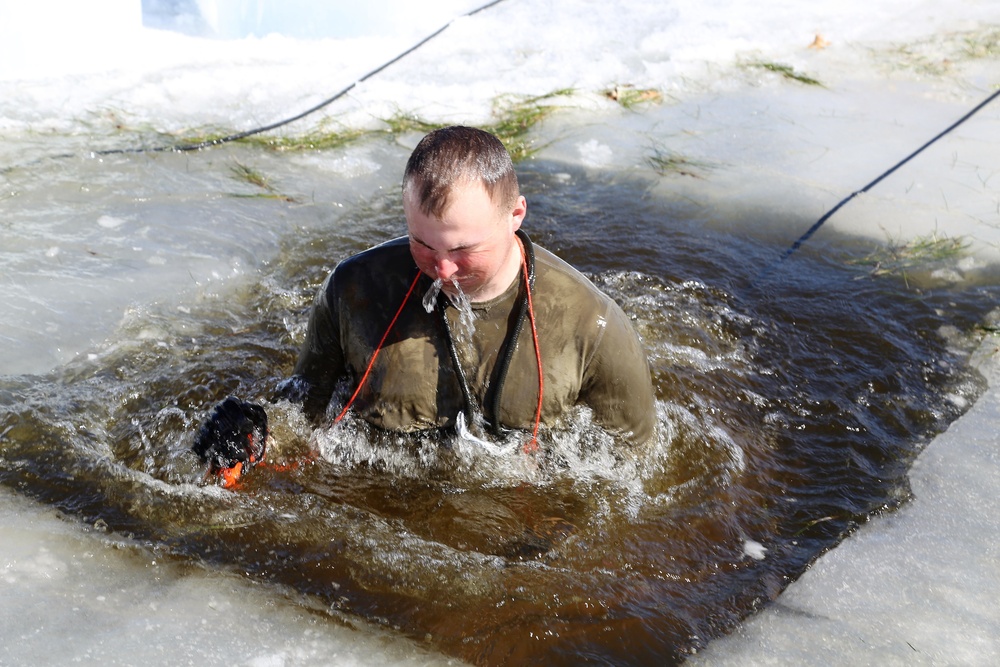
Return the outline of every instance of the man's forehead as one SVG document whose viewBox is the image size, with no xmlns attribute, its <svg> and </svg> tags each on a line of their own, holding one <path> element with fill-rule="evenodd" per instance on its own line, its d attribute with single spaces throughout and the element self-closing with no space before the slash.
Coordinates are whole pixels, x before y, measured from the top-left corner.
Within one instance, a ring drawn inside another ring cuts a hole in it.
<svg viewBox="0 0 1000 667">
<path fill-rule="evenodd" d="M 473 174 L 445 185 L 439 186 L 439 190 L 434 193 L 425 193 L 422 183 L 418 180 L 411 180 L 404 185 L 402 198 L 404 207 L 419 207 L 426 213 L 431 213 L 428 208 L 436 204 L 442 213 L 453 203 L 456 197 L 468 192 L 483 193 L 494 205 L 498 205 L 495 195 L 490 193 L 485 183 Z M 423 201 L 422 197 L 427 197 L 429 201 Z M 430 201 L 437 198 L 438 202 Z"/>
</svg>

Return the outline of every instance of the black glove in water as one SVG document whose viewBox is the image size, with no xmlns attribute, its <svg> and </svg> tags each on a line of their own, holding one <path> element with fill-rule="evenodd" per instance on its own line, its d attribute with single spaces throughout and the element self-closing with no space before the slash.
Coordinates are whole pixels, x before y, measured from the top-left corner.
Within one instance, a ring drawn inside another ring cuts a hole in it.
<svg viewBox="0 0 1000 667">
<path fill-rule="evenodd" d="M 229 397 L 217 406 L 213 413 L 202 426 L 192 447 L 193 451 L 205 462 L 210 463 L 209 473 L 223 475 L 227 486 L 237 481 L 241 472 L 264 460 L 268 430 L 266 413 L 260 405 L 244 401 L 235 397 Z"/>
</svg>

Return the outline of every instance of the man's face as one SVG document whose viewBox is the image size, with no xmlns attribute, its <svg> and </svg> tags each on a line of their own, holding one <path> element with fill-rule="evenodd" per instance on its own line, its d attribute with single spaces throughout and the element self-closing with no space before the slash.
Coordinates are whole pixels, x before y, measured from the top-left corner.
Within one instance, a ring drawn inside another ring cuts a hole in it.
<svg viewBox="0 0 1000 667">
<path fill-rule="evenodd" d="M 456 185 L 450 195 L 448 205 L 440 218 L 422 212 L 413 189 L 407 189 L 403 201 L 409 236 L 411 254 L 420 270 L 433 279 L 441 278 L 445 292 L 455 292 L 451 280 L 457 282 L 463 292 L 473 301 L 486 301 L 502 294 L 515 278 L 520 267 L 520 254 L 514 234 L 526 214 L 525 200 L 520 196 L 512 209 L 498 208 L 479 181 Z"/>
</svg>

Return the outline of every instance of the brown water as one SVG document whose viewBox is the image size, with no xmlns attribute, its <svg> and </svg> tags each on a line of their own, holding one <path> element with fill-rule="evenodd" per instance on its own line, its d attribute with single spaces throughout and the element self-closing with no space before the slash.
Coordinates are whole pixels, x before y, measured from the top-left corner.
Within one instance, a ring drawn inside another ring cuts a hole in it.
<svg viewBox="0 0 1000 667">
<path fill-rule="evenodd" d="M 955 419 L 982 389 L 980 379 L 964 365 L 978 325 L 996 301 L 999 284 L 988 276 L 959 288 L 935 283 L 927 266 L 879 279 L 849 262 L 869 249 L 847 238 L 813 241 L 758 285 L 752 280 L 785 249 L 762 234 L 720 230 L 699 206 L 654 197 L 642 181 L 574 172 L 555 164 L 531 163 L 519 168 L 531 208 L 526 228 L 534 240 L 585 271 L 632 315 L 648 349 L 659 401 L 660 444 L 641 451 L 626 448 L 593 427 L 583 409 L 559 431 L 547 434 L 539 458 L 526 459 L 512 446 L 499 453 L 442 433 L 407 439 L 378 433 L 356 421 L 313 433 L 291 406 L 270 404 L 273 462 L 290 468 L 257 468 L 234 493 L 202 484 L 203 471 L 189 449 L 194 433 L 213 405 L 229 394 L 264 402 L 294 363 L 308 306 L 319 282 L 340 258 L 403 232 L 395 190 L 364 197 L 364 205 L 338 218 L 296 226 L 302 202 L 260 198 L 216 203 L 260 219 L 281 215 L 293 220 L 252 282 L 227 286 L 183 307 L 154 301 L 135 311 L 96 353 L 41 375 L 9 375 L 0 380 L 0 483 L 79 518 L 145 544 L 166 558 L 198 563 L 304 594 L 335 618 L 360 616 L 477 664 L 667 664 L 676 662 L 772 600 L 814 560 L 874 514 L 890 511 L 907 498 L 906 468 L 925 442 Z M 161 156 L 155 169 L 178 174 L 170 189 L 182 188 L 191 157 Z M 156 215 L 170 221 L 171 202 L 153 198 Z M 307 168 L 291 166 L 286 178 L 306 177 Z M 108 168 L 128 175 L 130 157 Z"/>
</svg>

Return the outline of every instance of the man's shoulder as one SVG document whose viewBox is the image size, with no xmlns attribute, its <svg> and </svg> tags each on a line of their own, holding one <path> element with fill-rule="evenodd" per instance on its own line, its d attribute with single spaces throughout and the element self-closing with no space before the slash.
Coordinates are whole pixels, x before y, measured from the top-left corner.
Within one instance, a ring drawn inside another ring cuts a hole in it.
<svg viewBox="0 0 1000 667">
<path fill-rule="evenodd" d="M 604 306 L 613 301 L 610 297 L 603 292 L 588 278 L 579 270 L 547 249 L 534 245 L 537 287 L 540 293 L 550 292 L 554 298 L 570 298 L 575 301 L 574 305 L 578 307 L 581 301 L 590 302 L 596 305 Z"/>
<path fill-rule="evenodd" d="M 411 275 L 416 266 L 410 253 L 408 239 L 404 237 L 400 237 L 370 248 L 342 260 L 335 268 L 333 272 L 333 281 L 341 281 L 361 276 L 368 280 L 395 280 L 396 276 L 406 274 Z"/>
<path fill-rule="evenodd" d="M 366 269 L 370 266 L 389 263 L 389 267 L 398 265 L 400 258 L 408 260 L 412 266 L 412 260 L 409 249 L 408 237 L 398 237 L 355 254 L 341 261 L 335 268 L 335 272 L 351 270 Z"/>
<path fill-rule="evenodd" d="M 329 298 L 335 298 L 336 294 L 342 295 L 350 294 L 352 298 L 363 298 L 363 294 L 382 294 L 395 291 L 402 283 L 404 291 L 417 270 L 409 250 L 409 243 L 405 236 L 378 245 L 344 259 L 336 266 L 327 281 L 326 289 Z"/>
</svg>

